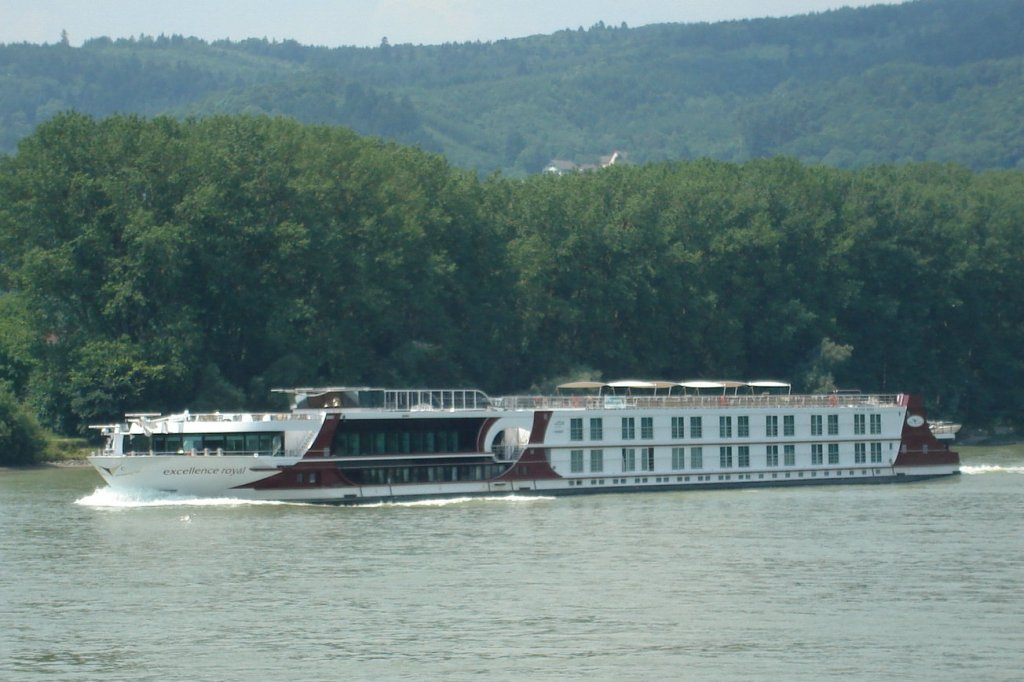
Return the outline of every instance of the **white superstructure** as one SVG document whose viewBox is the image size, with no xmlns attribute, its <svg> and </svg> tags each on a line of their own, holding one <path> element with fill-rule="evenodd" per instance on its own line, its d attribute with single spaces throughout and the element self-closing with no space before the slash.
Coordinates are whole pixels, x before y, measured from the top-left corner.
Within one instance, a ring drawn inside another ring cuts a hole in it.
<svg viewBox="0 0 1024 682">
<path fill-rule="evenodd" d="M 108 439 L 106 449 L 90 458 L 103 478 L 114 488 L 156 490 L 195 495 L 342 503 L 387 499 L 531 492 L 551 494 L 854 482 L 883 482 L 957 474 L 959 458 L 929 430 L 919 398 L 903 394 L 879 395 L 846 394 L 792 395 L 782 382 L 653 382 L 632 380 L 606 383 L 578 382 L 561 386 L 557 395 L 491 398 L 473 389 L 390 389 L 339 387 L 291 389 L 295 403 L 288 413 L 175 415 L 130 415 L 125 423 L 101 427 Z"/>
</svg>

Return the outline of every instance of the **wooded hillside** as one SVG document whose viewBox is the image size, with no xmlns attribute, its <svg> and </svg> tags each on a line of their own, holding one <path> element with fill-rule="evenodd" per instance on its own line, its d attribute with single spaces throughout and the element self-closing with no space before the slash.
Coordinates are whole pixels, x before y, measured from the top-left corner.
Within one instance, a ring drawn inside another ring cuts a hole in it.
<svg viewBox="0 0 1024 682">
<path fill-rule="evenodd" d="M 668 24 L 633 28 L 598 25 L 516 40 L 424 46 L 382 44 L 379 48 L 321 48 L 259 40 L 209 43 L 179 36 L 141 37 L 131 40 L 93 39 L 79 49 L 65 44 L 0 46 L 0 150 L 14 151 L 16 143 L 57 112 L 70 109 L 97 116 L 128 112 L 182 116 L 247 113 L 291 116 L 302 122 L 337 124 L 441 153 L 456 167 L 520 176 L 538 172 L 553 158 L 593 164 L 601 156 L 621 149 L 633 163 L 704 158 L 737 161 L 781 155 L 843 168 L 912 161 L 956 162 L 975 170 L 1024 168 L 1024 4 L 1017 0 L 920 0 L 903 4 L 841 10 L 791 18 L 694 25 Z"/>
<path fill-rule="evenodd" d="M 737 163 L 706 160 L 619 167 L 575 175 L 484 179 L 425 152 L 330 127 L 259 117 L 219 117 L 187 121 L 63 114 L 43 125 L 0 165 L 0 386 L 26 403 L 52 428 L 69 433 L 129 411 L 253 407 L 266 404 L 270 387 L 317 384 L 472 385 L 493 393 L 520 390 L 599 371 L 604 378 L 770 377 L 795 380 L 803 390 L 825 386 L 925 393 L 933 413 L 984 423 L 1019 422 L 1024 411 L 1019 387 L 1024 379 L 1024 261 L 1021 257 L 1024 174 L 1011 171 L 977 173 L 955 165 L 918 164 L 839 170 L 782 158 Z"/>
</svg>

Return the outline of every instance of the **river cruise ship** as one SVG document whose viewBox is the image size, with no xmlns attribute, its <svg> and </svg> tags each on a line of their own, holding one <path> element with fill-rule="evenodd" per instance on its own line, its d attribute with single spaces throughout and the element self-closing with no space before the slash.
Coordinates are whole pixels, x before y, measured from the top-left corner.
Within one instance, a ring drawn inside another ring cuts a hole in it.
<svg viewBox="0 0 1024 682">
<path fill-rule="evenodd" d="M 959 474 L 959 456 L 929 428 L 921 398 L 915 395 L 843 393 L 796 395 L 783 382 L 706 382 L 622 381 L 565 383 L 552 395 L 491 397 L 476 389 L 402 389 L 342 387 L 278 389 L 291 395 L 292 409 L 279 413 L 129 414 L 123 423 L 100 426 L 106 445 L 89 459 L 108 486 L 117 491 L 158 491 L 177 495 L 341 504 L 467 496 L 548 495 L 914 481 Z"/>
</svg>

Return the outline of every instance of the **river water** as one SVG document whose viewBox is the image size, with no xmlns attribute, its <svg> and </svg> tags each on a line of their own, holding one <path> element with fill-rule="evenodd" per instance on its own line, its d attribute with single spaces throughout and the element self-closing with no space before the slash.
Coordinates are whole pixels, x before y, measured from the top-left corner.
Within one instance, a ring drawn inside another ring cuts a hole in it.
<svg viewBox="0 0 1024 682">
<path fill-rule="evenodd" d="M 585 680 L 1020 680 L 1024 668 L 1024 446 L 961 448 L 965 474 L 953 479 L 911 484 L 426 502 L 351 508 L 206 500 L 132 499 L 113 495 L 89 468 L 0 471 L 0 680 Z"/>
</svg>

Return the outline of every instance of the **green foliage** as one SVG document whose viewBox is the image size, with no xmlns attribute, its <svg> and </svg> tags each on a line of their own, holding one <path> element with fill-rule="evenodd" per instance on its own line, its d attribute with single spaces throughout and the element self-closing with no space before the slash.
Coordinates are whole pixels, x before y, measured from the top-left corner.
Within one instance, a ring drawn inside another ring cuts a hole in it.
<svg viewBox="0 0 1024 682">
<path fill-rule="evenodd" d="M 837 368 L 850 359 L 853 352 L 853 346 L 838 344 L 825 337 L 809 361 L 803 380 L 805 390 L 811 393 L 829 393 L 834 391 L 838 388 L 835 382 L 834 373 Z"/>
<path fill-rule="evenodd" d="M 0 466 L 25 465 L 37 463 L 48 445 L 43 430 L 29 412 L 19 404 L 10 392 L 0 384 Z"/>
<path fill-rule="evenodd" d="M 515 40 L 424 46 L 382 44 L 379 48 L 327 48 L 264 40 L 206 42 L 180 36 L 144 36 L 131 40 L 95 39 L 76 49 L 63 45 L 0 45 L 0 150 L 11 150 L 39 124 L 70 108 L 96 117 L 118 112 L 185 117 L 225 114 L 286 115 L 306 123 L 333 124 L 442 153 L 456 166 L 517 176 L 536 173 L 553 157 L 591 163 L 614 149 L 626 150 L 635 164 L 706 157 L 734 161 L 785 154 L 807 162 L 847 168 L 912 161 L 956 162 L 974 169 L 1021 168 L 1024 163 L 1024 103 L 1018 95 L 1024 87 L 1024 6 L 1017 0 L 930 0 L 833 11 L 796 17 L 690 25 L 666 24 L 636 28 L 596 26 Z"/>
<path fill-rule="evenodd" d="M 17 295 L 9 293 L 5 294 L 0 293 L 0 387 L 5 387 L 17 394 L 23 394 L 28 384 L 30 375 L 36 364 L 35 352 L 38 342 L 34 339 L 30 322 L 31 311 Z"/>
<path fill-rule="evenodd" d="M 113 408 L 122 406 L 129 410 L 140 411 L 144 406 L 141 401 L 153 393 L 153 388 L 163 383 L 166 367 L 147 361 L 140 348 L 125 337 L 115 339 L 100 339 L 87 341 L 75 352 L 74 363 L 68 373 L 64 394 L 74 415 L 88 424 L 115 420 L 121 415 Z"/>
<path fill-rule="evenodd" d="M 264 117 L 217 117 L 191 120 L 63 114 L 43 125 L 0 165 L 0 380 L 49 427 L 69 435 L 128 411 L 271 406 L 269 388 L 307 384 L 474 385 L 491 392 L 520 390 L 599 371 L 607 378 L 638 376 L 680 380 L 695 377 L 798 378 L 808 391 L 832 387 L 923 392 L 941 414 L 975 421 L 1019 421 L 1024 364 L 1016 350 L 1024 345 L 1024 262 L 1019 257 L 1024 209 L 1024 175 L 1014 171 L 976 173 L 954 165 L 918 164 L 839 170 L 782 158 L 735 163 L 708 160 L 616 167 L 578 175 L 480 179 L 437 156 L 337 128 Z"/>
</svg>

